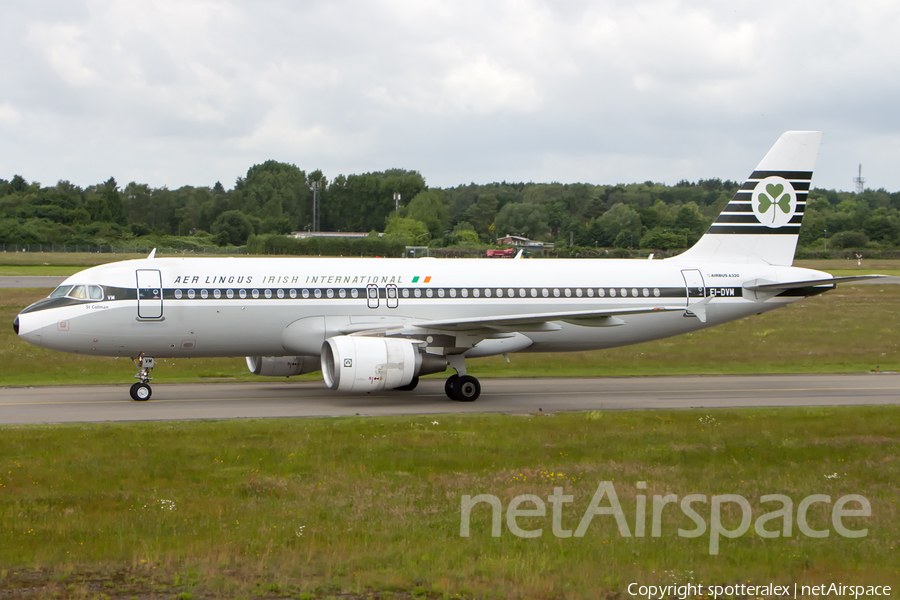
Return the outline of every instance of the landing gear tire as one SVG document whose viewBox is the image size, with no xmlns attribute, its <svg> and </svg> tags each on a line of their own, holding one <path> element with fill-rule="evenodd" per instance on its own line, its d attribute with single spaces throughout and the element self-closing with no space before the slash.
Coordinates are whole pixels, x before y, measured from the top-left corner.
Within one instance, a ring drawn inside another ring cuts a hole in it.
<svg viewBox="0 0 900 600">
<path fill-rule="evenodd" d="M 409 391 L 414 390 L 417 386 L 419 382 L 419 376 L 415 376 L 409 384 L 395 388 L 395 390 L 404 391 Z"/>
<path fill-rule="evenodd" d="M 453 398 L 459 401 L 466 402 L 471 402 L 476 400 L 480 396 L 481 388 L 479 381 L 473 376 L 464 375 L 457 378 L 452 385 L 453 391 Z"/>
<path fill-rule="evenodd" d="M 445 393 L 452 401 L 457 399 L 454 393 L 453 387 L 455 382 L 460 376 L 457 374 L 452 374 L 445 382 Z"/>
<path fill-rule="evenodd" d="M 130 389 L 130 395 L 134 401 L 145 401 L 149 400 L 152 394 L 151 386 L 144 382 L 140 382 L 132 385 Z"/>
</svg>

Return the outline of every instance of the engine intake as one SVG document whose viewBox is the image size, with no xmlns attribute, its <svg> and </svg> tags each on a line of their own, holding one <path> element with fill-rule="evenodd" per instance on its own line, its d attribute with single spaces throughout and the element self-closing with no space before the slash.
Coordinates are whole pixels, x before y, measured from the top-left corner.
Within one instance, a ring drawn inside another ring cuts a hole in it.
<svg viewBox="0 0 900 600">
<path fill-rule="evenodd" d="M 408 340 L 358 336 L 338 336 L 327 339 L 322 346 L 321 359 L 323 377 L 329 389 L 352 392 L 367 392 L 406 386 L 417 376 L 444 371 L 448 365 L 446 357 L 420 352 L 414 343 Z"/>
<path fill-rule="evenodd" d="M 315 371 L 321 369 L 320 364 L 319 357 L 311 356 L 273 357 L 248 356 L 246 359 L 247 366 L 250 372 L 256 375 L 278 377 L 287 377 Z"/>
</svg>

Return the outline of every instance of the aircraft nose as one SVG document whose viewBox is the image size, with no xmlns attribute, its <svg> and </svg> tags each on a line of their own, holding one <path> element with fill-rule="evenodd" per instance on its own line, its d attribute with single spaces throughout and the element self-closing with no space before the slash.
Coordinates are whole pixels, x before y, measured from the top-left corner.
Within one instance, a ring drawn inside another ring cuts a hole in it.
<svg viewBox="0 0 900 600">
<path fill-rule="evenodd" d="M 14 320 L 13 327 L 16 334 L 18 335 L 19 331 L 19 320 L 18 315 Z"/>
</svg>

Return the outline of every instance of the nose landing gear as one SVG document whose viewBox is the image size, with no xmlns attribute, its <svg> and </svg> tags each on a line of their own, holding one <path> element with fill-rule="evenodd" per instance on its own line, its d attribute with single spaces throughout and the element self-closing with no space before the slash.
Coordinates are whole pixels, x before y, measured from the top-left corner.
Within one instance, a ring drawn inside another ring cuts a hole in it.
<svg viewBox="0 0 900 600">
<path fill-rule="evenodd" d="M 141 381 L 132 385 L 130 389 L 130 394 L 133 400 L 138 401 L 146 401 L 150 399 L 152 392 L 149 382 L 153 378 L 149 375 L 155 365 L 154 357 L 146 357 L 141 354 L 133 361 L 139 372 L 134 376 Z"/>
</svg>

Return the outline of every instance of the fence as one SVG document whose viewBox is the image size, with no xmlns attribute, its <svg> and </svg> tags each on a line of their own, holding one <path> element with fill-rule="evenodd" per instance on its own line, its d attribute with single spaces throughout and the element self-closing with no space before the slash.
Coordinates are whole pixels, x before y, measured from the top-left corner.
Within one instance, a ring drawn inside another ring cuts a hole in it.
<svg viewBox="0 0 900 600">
<path fill-rule="evenodd" d="M 29 245 L 1 244 L 0 251 L 13 253 L 18 252 L 43 253 L 101 253 L 124 254 L 149 254 L 155 247 L 158 254 L 220 254 L 225 255 L 248 254 L 246 247 L 224 247 L 212 246 L 175 248 L 171 247 L 161 247 L 150 245 L 126 245 L 118 246 L 96 245 L 73 245 L 75 246 L 50 244 L 44 245 Z"/>
</svg>

